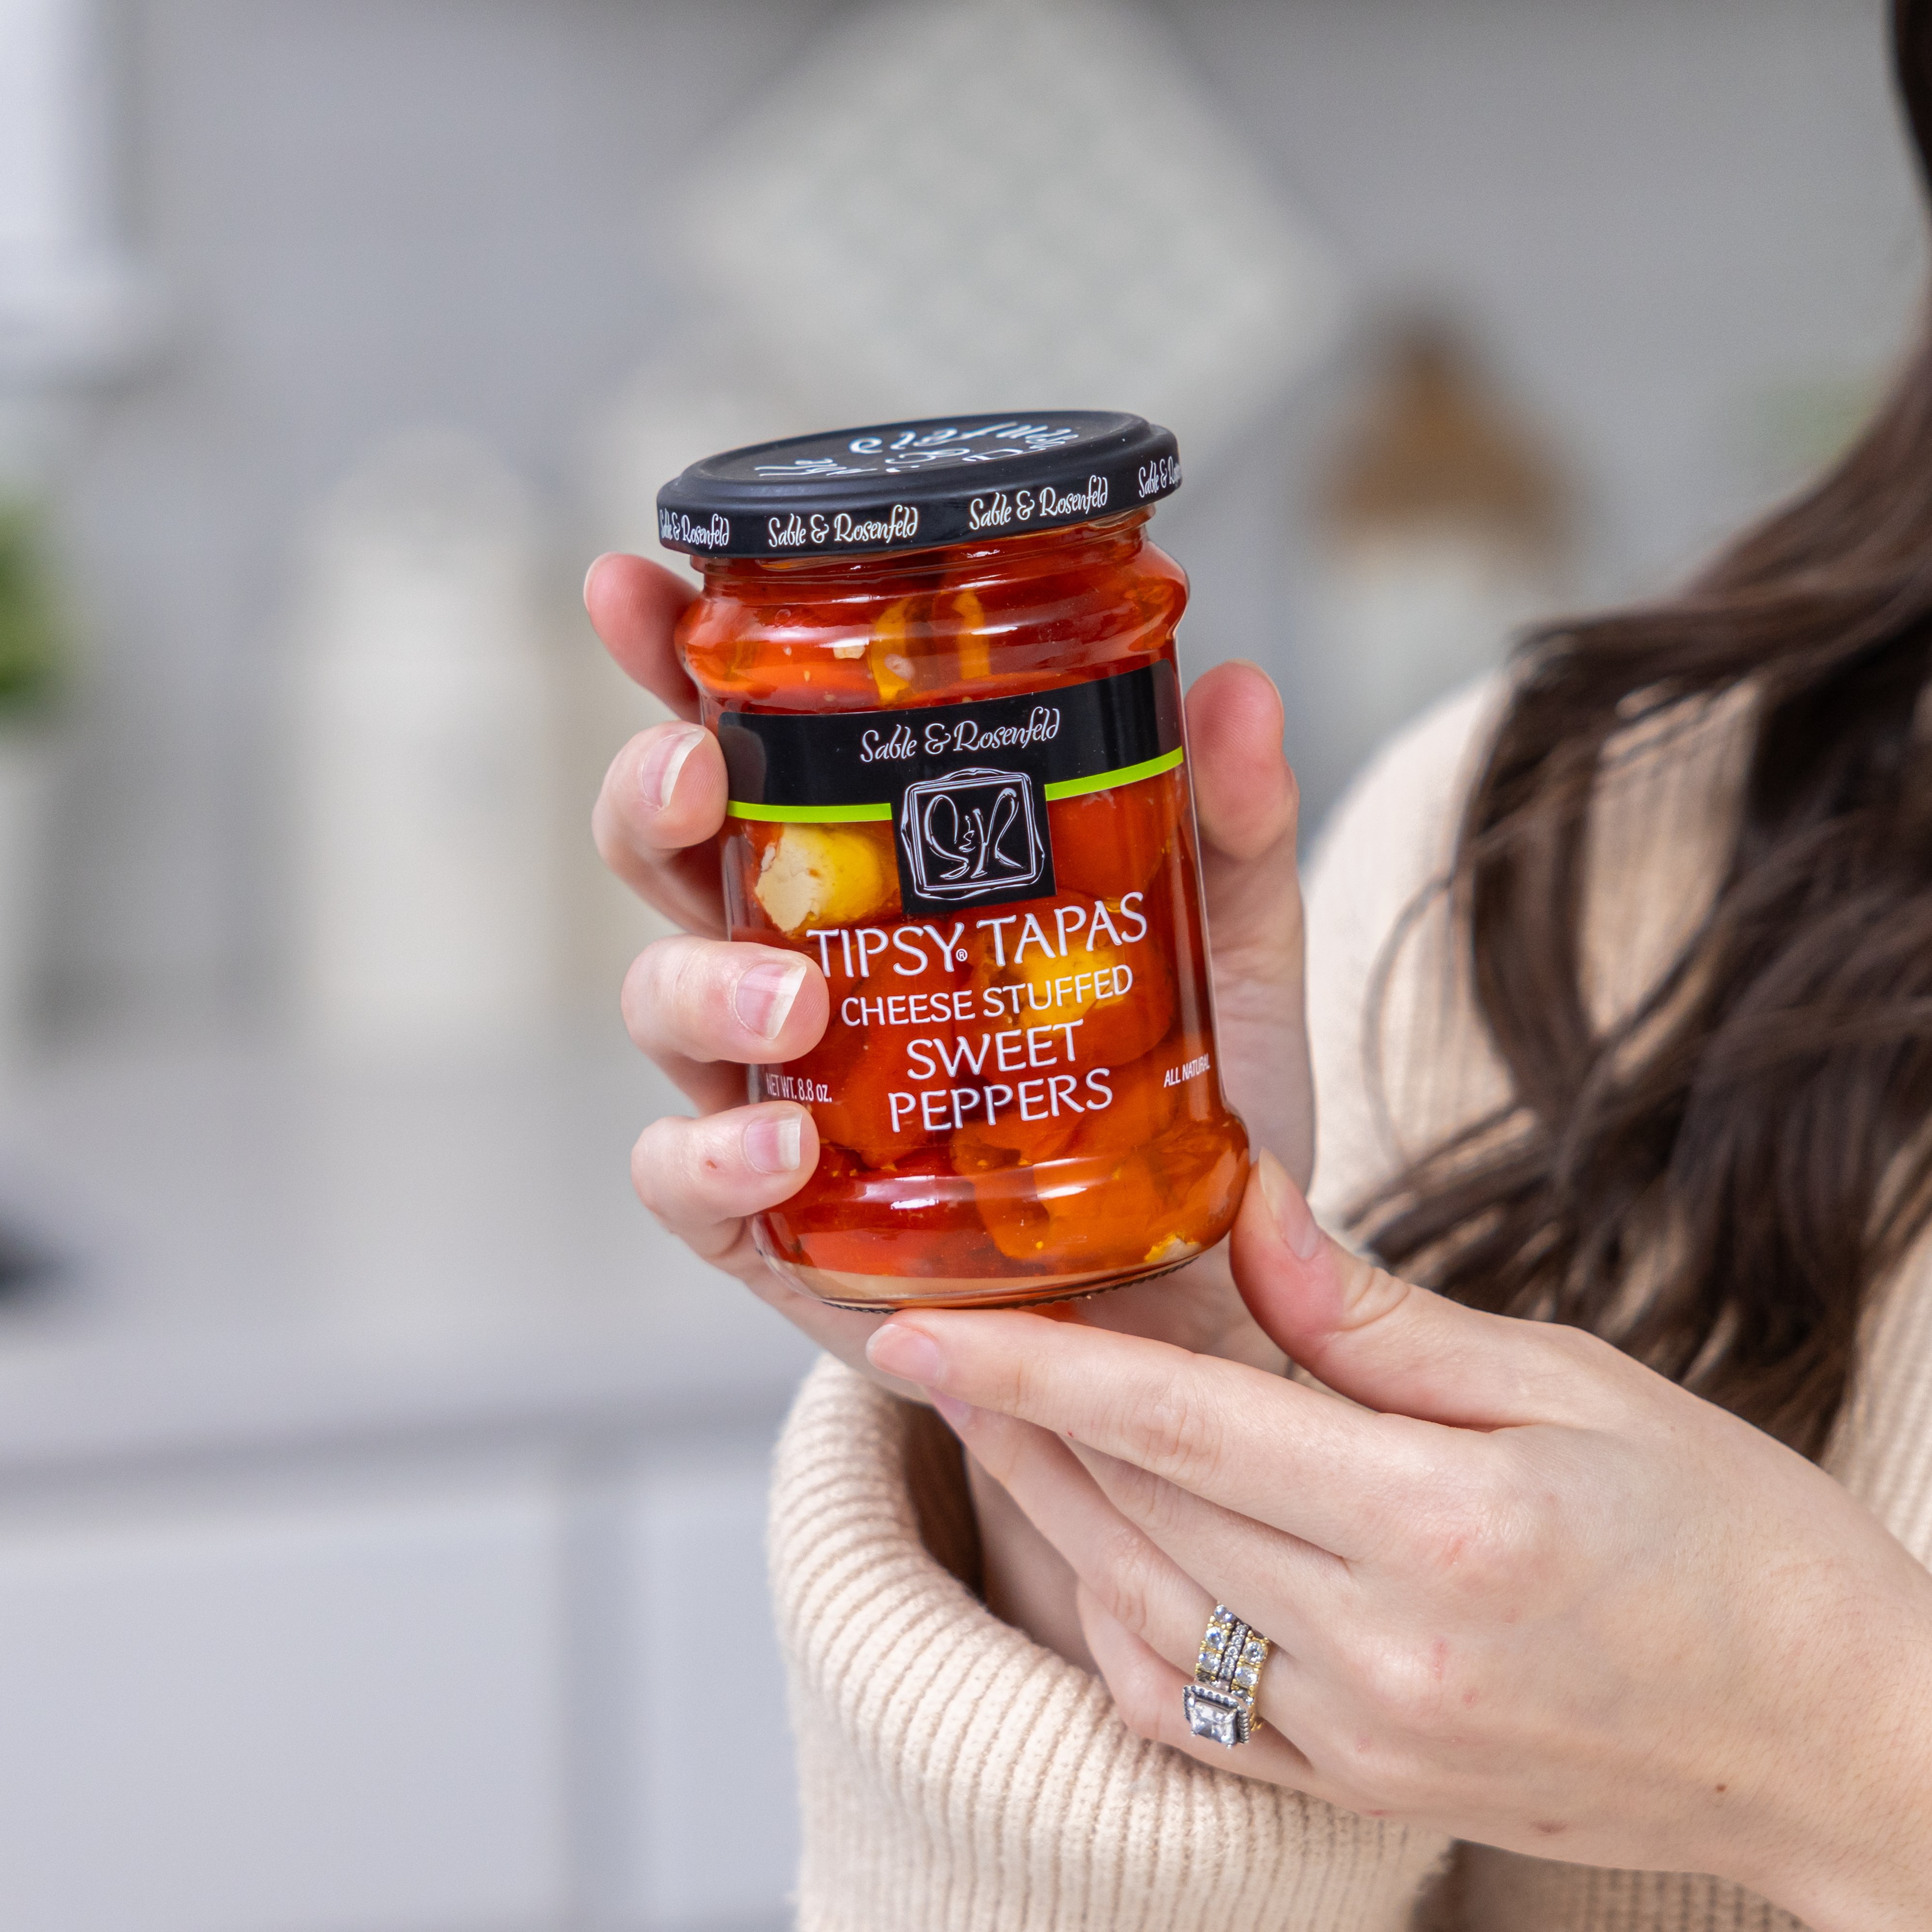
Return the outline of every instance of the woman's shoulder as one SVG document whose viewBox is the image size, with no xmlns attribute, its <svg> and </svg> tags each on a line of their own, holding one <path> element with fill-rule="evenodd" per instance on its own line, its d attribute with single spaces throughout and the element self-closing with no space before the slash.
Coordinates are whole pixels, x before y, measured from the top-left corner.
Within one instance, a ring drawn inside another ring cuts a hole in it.
<svg viewBox="0 0 1932 1932">
<path fill-rule="evenodd" d="M 1451 1120 L 1496 1095 L 1498 1076 L 1473 1013 L 1451 932 L 1447 890 L 1460 820 L 1508 698 L 1508 680 L 1498 673 L 1449 695 L 1384 743 L 1334 806 L 1314 844 L 1306 874 L 1307 1010 L 1319 1119 L 1319 1151 L 1313 1197 L 1318 1212 L 1336 1220 Z M 1418 1133 L 1396 1132 L 1390 1106 L 1392 1078 L 1404 1088 L 1402 1112 Z"/>
<path fill-rule="evenodd" d="M 1508 680 L 1497 672 L 1449 693 L 1394 734 L 1372 754 L 1330 809 L 1312 844 L 1308 870 L 1309 902 L 1338 913 L 1346 908 L 1369 925 L 1378 910 L 1384 922 L 1432 878 L 1446 875 L 1462 808 L 1508 699 Z"/>
</svg>

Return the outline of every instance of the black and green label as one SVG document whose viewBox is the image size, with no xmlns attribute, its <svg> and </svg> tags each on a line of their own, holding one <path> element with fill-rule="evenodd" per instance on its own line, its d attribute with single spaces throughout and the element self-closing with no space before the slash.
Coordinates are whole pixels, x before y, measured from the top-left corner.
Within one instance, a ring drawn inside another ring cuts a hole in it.
<svg viewBox="0 0 1932 1932">
<path fill-rule="evenodd" d="M 790 822 L 890 822 L 893 826 L 903 899 L 908 911 L 939 911 L 961 903 L 992 904 L 1052 895 L 1054 887 L 1047 803 L 1150 778 L 1182 763 L 1180 691 L 1173 665 L 1161 660 L 1114 676 L 992 700 L 888 710 L 800 714 L 728 712 L 717 722 L 730 779 L 729 814 L 739 818 Z"/>
</svg>

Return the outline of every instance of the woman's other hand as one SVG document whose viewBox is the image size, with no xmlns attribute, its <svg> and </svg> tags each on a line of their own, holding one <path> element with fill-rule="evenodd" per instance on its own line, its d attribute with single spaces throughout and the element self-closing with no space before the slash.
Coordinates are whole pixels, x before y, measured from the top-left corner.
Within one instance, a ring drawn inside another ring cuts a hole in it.
<svg viewBox="0 0 1932 1932">
<path fill-rule="evenodd" d="M 874 1337 L 874 1361 L 932 1392 L 970 1447 L 1072 1566 L 1088 1642 L 1130 1724 L 1208 1762 L 1526 1854 L 1603 1865 L 1711 1872 L 1749 1885 L 1828 1932 L 1932 1925 L 1932 1576 L 1832 1478 L 1772 1439 L 1581 1331 L 1480 1314 L 1390 1277 L 1325 1238 L 1290 1179 L 1264 1156 L 1234 1234 L 1234 1269 L 1258 1325 L 1339 1396 L 1157 1343 L 1016 1314 L 902 1314 Z M 1215 1603 L 1227 1603 L 1275 1642 L 1258 1686 L 1264 1729 L 1235 1756 L 1188 1735 L 1180 1694 Z"/>
<path fill-rule="evenodd" d="M 782 1280 L 754 1250 L 746 1217 L 787 1200 L 811 1175 L 819 1150 L 808 1110 L 783 1101 L 745 1105 L 745 1065 L 796 1059 L 817 1044 L 829 1018 L 828 994 L 818 968 L 794 952 L 725 940 L 716 838 L 724 819 L 727 776 L 715 736 L 698 724 L 698 694 L 673 647 L 676 620 L 693 594 L 686 580 L 642 559 L 613 554 L 591 566 L 584 594 L 593 624 L 620 665 L 675 715 L 632 740 L 610 766 L 593 814 L 593 832 L 604 862 L 685 932 L 646 949 L 626 976 L 622 1005 L 631 1036 L 694 1102 L 697 1117 L 661 1118 L 646 1130 L 633 1152 L 632 1177 L 643 1202 L 701 1257 L 736 1276 L 830 1351 L 865 1369 L 864 1344 L 881 1318 L 832 1309 Z M 1304 1181 L 1313 1160 L 1312 1090 L 1303 1015 L 1301 906 L 1295 864 L 1296 790 L 1282 752 L 1282 708 L 1271 683 L 1253 667 L 1228 664 L 1200 678 L 1188 698 L 1188 718 L 1217 992 L 1220 1053 L 1231 1096 L 1256 1138 L 1282 1148 Z M 1088 1304 L 1093 1321 L 1279 1370 L 1282 1356 L 1249 1316 L 1233 1285 L 1224 1247 L 1184 1271 Z"/>
</svg>

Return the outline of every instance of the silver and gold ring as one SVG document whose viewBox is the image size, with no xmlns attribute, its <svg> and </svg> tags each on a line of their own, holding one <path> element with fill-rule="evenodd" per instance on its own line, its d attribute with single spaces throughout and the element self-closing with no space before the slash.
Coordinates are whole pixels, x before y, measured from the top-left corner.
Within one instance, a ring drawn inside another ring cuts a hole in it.
<svg viewBox="0 0 1932 1932">
<path fill-rule="evenodd" d="M 1217 1605 L 1204 1636 L 1196 1665 L 1194 1681 L 1184 1688 L 1184 1706 L 1190 1732 L 1232 1748 L 1248 1742 L 1260 1722 L 1255 1709 L 1260 1672 L 1270 1648 L 1269 1641 L 1225 1605 Z"/>
</svg>

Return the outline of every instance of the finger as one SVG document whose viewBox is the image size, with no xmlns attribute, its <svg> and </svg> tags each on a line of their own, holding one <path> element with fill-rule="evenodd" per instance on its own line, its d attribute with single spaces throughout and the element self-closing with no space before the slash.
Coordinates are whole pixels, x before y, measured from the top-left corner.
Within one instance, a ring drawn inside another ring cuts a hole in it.
<svg viewBox="0 0 1932 1932">
<path fill-rule="evenodd" d="M 1253 1322 L 1233 1284 L 1225 1242 L 1173 1273 L 1130 1282 L 1088 1301 L 1062 1304 L 1089 1325 L 1165 1340 L 1193 1352 L 1244 1361 L 1279 1376 L 1288 1366 L 1281 1351 Z"/>
<path fill-rule="evenodd" d="M 1196 680 L 1187 694 L 1186 710 L 1197 806 L 1204 844 L 1231 864 L 1246 865 L 1270 860 L 1292 862 L 1297 832 L 1298 793 L 1283 750 L 1284 712 L 1278 691 L 1268 675 L 1252 662 L 1235 660 L 1216 665 Z"/>
<path fill-rule="evenodd" d="M 698 593 L 694 586 L 659 566 L 632 555 L 610 552 L 594 560 L 586 575 L 583 597 L 592 625 L 615 660 L 633 680 L 650 691 L 680 717 L 692 721 L 700 715 L 698 689 L 677 659 L 674 640 L 676 620 Z"/>
<path fill-rule="evenodd" d="M 1106 1493 L 1107 1471 L 1043 1430 L 998 1414 L 942 1401 L 941 1412 L 982 1467 L 998 1481 L 1072 1569 L 1082 1593 L 1120 1629 L 1177 1672 L 1176 1686 L 1190 1676 L 1215 1606 L 1232 1598 L 1246 1618 L 1279 1646 L 1283 1641 L 1282 1619 L 1267 1618 L 1256 1600 L 1256 1579 L 1295 1560 L 1292 1541 L 1252 1524 L 1221 1524 L 1225 1513 L 1184 1497 L 1199 1528 L 1221 1531 L 1213 1553 L 1234 1581 L 1179 1564 Z M 1269 1657 L 1256 1689 L 1258 1708 L 1270 1721 L 1279 1714 L 1282 1652 Z M 1272 1608 L 1280 1592 L 1270 1587 L 1258 1592 Z M 1130 1480 L 1140 1474 L 1111 1465 Z"/>
<path fill-rule="evenodd" d="M 1283 710 L 1274 684 L 1256 665 L 1235 661 L 1216 666 L 1196 681 L 1186 698 L 1190 763 L 1200 835 L 1203 888 L 1211 924 L 1221 1029 L 1226 1034 L 1257 1029 L 1272 1042 L 1266 1090 L 1239 1097 L 1255 1124 L 1304 1181 L 1312 1168 L 1313 1117 L 1306 1105 L 1280 1106 L 1277 1096 L 1305 1096 L 1310 1090 L 1304 1019 L 1303 915 L 1296 854 L 1299 794 L 1282 750 Z M 1241 1069 L 1229 1068 L 1234 1085 L 1241 1085 Z"/>
<path fill-rule="evenodd" d="M 693 1119 L 665 1115 L 647 1126 L 633 1148 L 631 1175 L 638 1198 L 669 1230 L 705 1260 L 737 1272 L 749 1238 L 742 1225 L 745 1217 L 784 1202 L 802 1186 L 816 1165 L 820 1146 L 808 1110 L 790 1102 L 769 1102 Z"/>
<path fill-rule="evenodd" d="M 1136 1734 L 1184 1753 L 1218 1771 L 1230 1770 L 1319 1797 L 1326 1794 L 1307 1757 L 1273 1721 L 1265 1721 L 1245 1744 L 1231 1748 L 1193 1736 L 1186 1721 L 1183 1694 L 1191 1673 L 1177 1668 L 1112 1616 L 1102 1603 L 1082 1587 L 1076 1598 L 1076 1606 L 1089 1649 L 1123 1720 Z M 1271 1656 L 1262 1681 L 1267 1685 L 1284 1660 Z M 1271 1698 L 1270 1708 L 1278 1708 L 1286 1700 L 1280 1696 Z"/>
<path fill-rule="evenodd" d="M 830 1010 L 823 975 L 805 956 L 776 948 L 680 936 L 656 941 L 638 957 L 626 976 L 620 1002 L 626 1024 L 638 1047 L 670 1070 L 694 1063 L 780 1064 L 800 1058 L 815 1046 L 824 1034 Z"/>
<path fill-rule="evenodd" d="M 716 934 L 724 931 L 716 836 L 724 821 L 728 780 L 716 736 L 697 724 L 676 723 L 656 726 L 638 734 L 620 752 L 607 772 L 591 817 L 593 838 L 604 864 L 646 900 L 689 930 Z"/>
<path fill-rule="evenodd" d="M 736 1264 L 727 1265 L 762 1301 L 777 1311 L 818 1346 L 904 1400 L 925 1406 L 927 1397 L 918 1387 L 896 1378 L 880 1376 L 867 1368 L 863 1352 L 867 1340 L 884 1318 L 880 1315 L 834 1306 L 783 1276 L 766 1258 L 758 1255 L 748 1234 L 744 1247 L 749 1262 L 742 1270 Z"/>
<path fill-rule="evenodd" d="M 1293 1358 L 1328 1386 L 1370 1408 L 1469 1429 L 1557 1420 L 1585 1426 L 1612 1424 L 1626 1412 L 1634 1379 L 1647 1373 L 1608 1344 L 1576 1328 L 1502 1317 L 1470 1309 L 1402 1280 L 1332 1240 L 1316 1224 L 1303 1196 L 1279 1162 L 1262 1153 L 1238 1214 L 1231 1248 L 1235 1277 L 1254 1318 Z"/>
<path fill-rule="evenodd" d="M 1203 1499 L 1133 1465 L 1075 1444 L 1068 1450 L 1128 1532 L 1142 1538 L 1173 1571 L 1189 1578 L 1215 1603 L 1233 1603 L 1253 1626 L 1302 1659 L 1327 1657 L 1332 1651 L 1334 1634 L 1356 1622 L 1360 1615 L 1360 1594 L 1349 1565 L 1329 1552 Z M 1172 1663 L 1190 1669 L 1204 1623 L 1204 1616 L 1176 1630 L 1138 1630 Z"/>
<path fill-rule="evenodd" d="M 1111 1615 L 1170 1663 L 1190 1671 L 1215 1604 L 1232 1600 L 1274 1642 L 1299 1654 L 1322 1648 L 1324 1627 L 1353 1613 L 1347 1567 L 1332 1556 L 1208 1503 L 1126 1464 L 1073 1446 L 1033 1424 L 941 1399 L 942 1413 L 982 1467 L 998 1480 Z"/>
<path fill-rule="evenodd" d="M 975 1458 L 1067 1562 L 1078 1580 L 1123 1624 L 1172 1662 L 1192 1656 L 1215 1602 L 1154 1543 L 1114 1507 L 1065 1442 L 1044 1430 L 993 1412 L 942 1401 L 940 1412 Z"/>
<path fill-rule="evenodd" d="M 1416 1487 L 1438 1472 L 1414 1433 L 1424 1425 L 1400 1424 L 1246 1365 L 1196 1355 L 1160 1342 L 1015 1312 L 920 1310 L 898 1313 L 873 1336 L 868 1354 L 874 1366 L 958 1401 L 1020 1418 L 1148 1470 L 1228 1508 L 1347 1557 L 1386 1546 Z M 1453 1456 L 1455 1432 L 1427 1430 L 1444 1458 Z"/>
<path fill-rule="evenodd" d="M 684 1056 L 666 1053 L 656 1057 L 656 1064 L 701 1115 L 718 1112 L 762 1097 L 742 1066 L 724 1063 L 699 1061 Z"/>
<path fill-rule="evenodd" d="M 824 1349 L 856 1366 L 863 1364 L 866 1342 L 882 1317 L 833 1307 L 786 1279 L 756 1247 L 748 1216 L 790 1198 L 814 1166 L 819 1143 L 806 1110 L 778 1102 L 695 1120 L 667 1116 L 646 1129 L 632 1150 L 632 1181 L 640 1200 L 670 1231 L 710 1264 L 734 1276 Z M 923 1402 L 924 1394 L 914 1385 L 887 1377 L 887 1385 L 903 1399 Z"/>
</svg>

